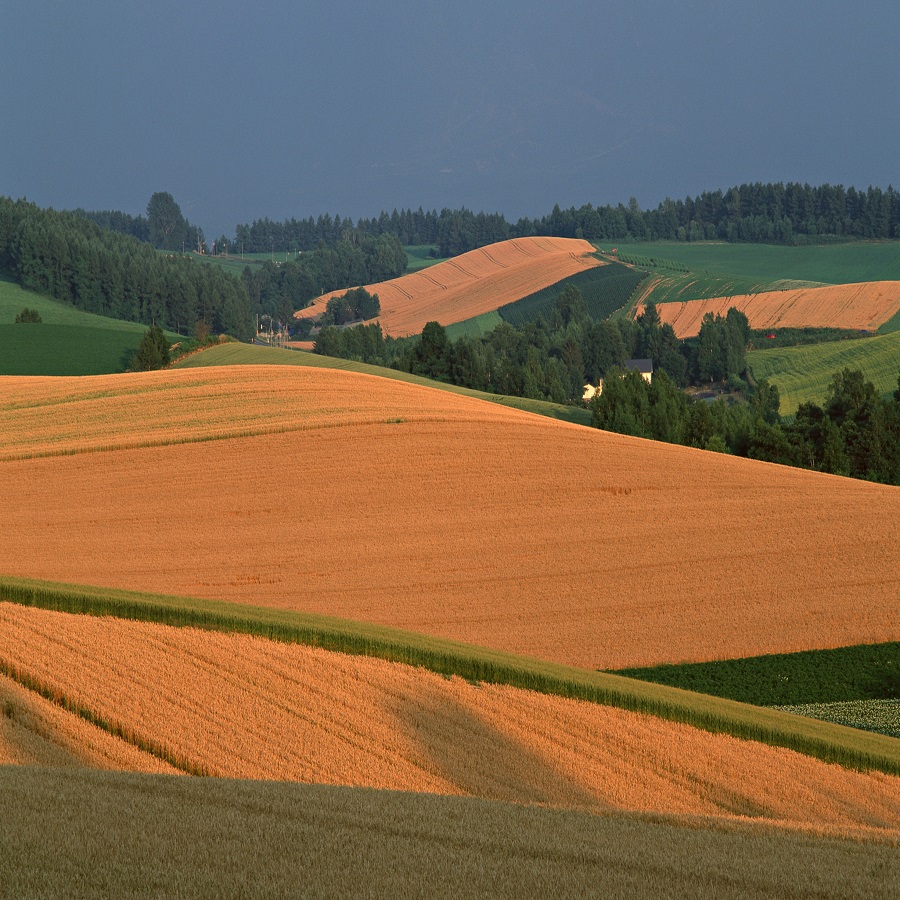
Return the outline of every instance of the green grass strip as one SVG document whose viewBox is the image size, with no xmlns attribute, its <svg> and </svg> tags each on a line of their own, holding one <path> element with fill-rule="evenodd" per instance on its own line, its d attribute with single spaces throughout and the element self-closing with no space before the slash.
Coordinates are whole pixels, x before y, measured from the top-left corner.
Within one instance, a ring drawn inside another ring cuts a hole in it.
<svg viewBox="0 0 900 900">
<path fill-rule="evenodd" d="M 712 732 L 789 748 L 828 762 L 854 768 L 900 775 L 900 740 L 667 686 L 629 679 L 619 675 L 591 671 L 387 627 L 319 615 L 192 598 L 165 596 L 7 577 L 0 578 L 0 600 L 63 612 L 102 616 L 244 634 L 418 666 L 443 675 L 456 675 L 471 681 L 505 685 L 608 705 L 688 724 Z"/>
</svg>

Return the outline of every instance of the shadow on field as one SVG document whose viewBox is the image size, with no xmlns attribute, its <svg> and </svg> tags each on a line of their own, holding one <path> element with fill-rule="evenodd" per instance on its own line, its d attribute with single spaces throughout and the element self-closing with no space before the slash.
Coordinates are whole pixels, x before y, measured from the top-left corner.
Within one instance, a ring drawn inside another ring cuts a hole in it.
<svg viewBox="0 0 900 900">
<path fill-rule="evenodd" d="M 421 751 L 423 767 L 444 778 L 461 791 L 480 798 L 527 804 L 542 804 L 597 812 L 614 809 L 585 790 L 539 756 L 462 705 L 453 698 L 430 691 L 414 700 L 408 696 L 401 697 L 396 710 L 400 726 Z"/>
</svg>

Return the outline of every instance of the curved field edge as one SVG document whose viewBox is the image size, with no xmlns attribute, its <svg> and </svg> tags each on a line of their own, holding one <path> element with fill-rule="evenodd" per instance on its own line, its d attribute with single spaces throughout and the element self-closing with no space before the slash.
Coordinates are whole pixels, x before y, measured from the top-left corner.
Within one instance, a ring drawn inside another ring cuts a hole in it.
<svg viewBox="0 0 900 900">
<path fill-rule="evenodd" d="M 251 635 L 422 667 L 439 674 L 459 676 L 471 681 L 501 684 L 640 712 L 714 732 L 783 747 L 844 767 L 900 775 L 900 740 L 662 685 L 552 663 L 388 627 L 307 613 L 230 604 L 226 602 L 167 596 L 7 577 L 0 577 L 0 600 L 44 609 Z"/>
<path fill-rule="evenodd" d="M 318 895 L 413 896 L 634 896 L 641 893 L 677 897 L 784 896 L 877 897 L 897 876 L 896 844 L 778 831 L 753 824 L 634 814 L 596 815 L 476 799 L 355 788 L 0 766 L 0 867 L 10 896 L 134 896 L 239 894 L 251 897 L 306 893 Z"/>
<path fill-rule="evenodd" d="M 230 343 L 211 347 L 177 362 L 171 367 L 177 369 L 237 365 L 287 365 L 334 369 L 372 375 L 458 394 L 558 420 L 590 427 L 592 420 L 592 411 L 582 406 L 567 406 L 547 401 L 490 393 L 445 383 L 397 370 L 351 360 L 340 359 L 303 351 Z"/>
</svg>

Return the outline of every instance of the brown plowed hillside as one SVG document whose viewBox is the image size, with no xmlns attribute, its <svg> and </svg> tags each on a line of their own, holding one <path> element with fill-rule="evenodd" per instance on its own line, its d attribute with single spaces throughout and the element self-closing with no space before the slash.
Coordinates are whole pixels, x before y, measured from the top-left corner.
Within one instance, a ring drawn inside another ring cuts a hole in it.
<svg viewBox="0 0 900 900">
<path fill-rule="evenodd" d="M 882 281 L 797 289 L 683 302 L 662 303 L 657 306 L 662 322 L 671 324 L 679 339 L 698 335 L 703 317 L 708 312 L 724 316 L 731 306 L 745 313 L 753 329 L 824 327 L 874 331 L 900 311 L 900 281 Z"/>
<path fill-rule="evenodd" d="M 900 544 L 896 539 L 898 489 L 581 428 L 441 391 L 342 371 L 288 367 L 238 367 L 78 379 L 3 378 L 0 415 L 0 507 L 4 521 L 0 573 L 299 609 L 376 622 L 591 668 L 735 657 L 900 639 Z M 16 460 L 17 452 L 71 454 Z"/>
<path fill-rule="evenodd" d="M 508 687 L 475 684 L 404 665 L 256 638 L 38 610 L 2 603 L 0 607 L 0 659 L 5 667 L 89 711 L 135 741 L 148 742 L 183 766 L 225 777 L 311 782 L 454 794 L 603 812 L 633 810 L 695 816 L 736 816 L 809 827 L 847 830 L 886 829 L 900 836 L 900 777 L 846 770 L 784 749 L 710 733 L 645 715 Z"/>
<path fill-rule="evenodd" d="M 381 309 L 380 321 L 384 332 L 395 337 L 420 333 L 428 321 L 439 321 L 443 326 L 462 321 L 493 310 L 551 285 L 582 270 L 604 264 L 594 256 L 595 248 L 586 241 L 566 238 L 528 237 L 506 241 L 481 248 L 400 278 L 367 286 L 367 290 L 378 295 Z M 322 314 L 330 298 L 344 293 L 332 291 L 316 299 L 311 306 L 294 314 L 298 318 L 312 318 Z"/>
</svg>

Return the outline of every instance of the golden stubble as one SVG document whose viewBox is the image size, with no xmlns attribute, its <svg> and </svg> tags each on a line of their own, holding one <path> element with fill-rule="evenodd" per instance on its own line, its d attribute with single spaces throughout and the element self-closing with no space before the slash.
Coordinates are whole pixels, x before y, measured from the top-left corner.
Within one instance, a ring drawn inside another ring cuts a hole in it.
<svg viewBox="0 0 900 900">
<path fill-rule="evenodd" d="M 755 329 L 823 327 L 875 331 L 900 309 L 900 281 L 880 281 L 777 291 L 693 301 L 662 303 L 657 306 L 662 322 L 671 324 L 679 339 L 698 335 L 704 314 L 711 313 L 724 316 L 729 308 L 735 307 L 747 316 L 750 326 Z"/>
</svg>

